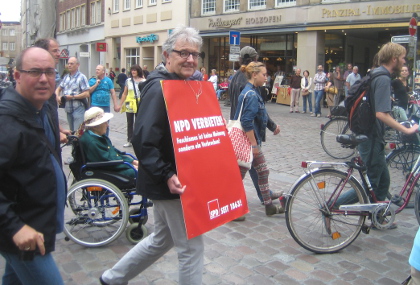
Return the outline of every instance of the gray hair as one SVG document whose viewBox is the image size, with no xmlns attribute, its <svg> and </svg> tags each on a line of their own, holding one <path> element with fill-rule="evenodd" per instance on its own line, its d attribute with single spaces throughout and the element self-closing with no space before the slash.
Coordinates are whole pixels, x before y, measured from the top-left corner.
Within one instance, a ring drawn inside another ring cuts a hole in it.
<svg viewBox="0 0 420 285">
<path fill-rule="evenodd" d="M 200 35 L 199 36 L 199 31 L 194 28 L 190 27 L 187 27 L 183 25 L 178 25 L 172 32 L 162 46 L 162 60 L 165 65 L 166 63 L 166 59 L 164 55 L 165 51 L 168 55 L 173 50 L 175 45 L 177 41 L 181 41 L 192 44 L 197 46 L 200 50 L 202 46 L 202 39 Z"/>
</svg>

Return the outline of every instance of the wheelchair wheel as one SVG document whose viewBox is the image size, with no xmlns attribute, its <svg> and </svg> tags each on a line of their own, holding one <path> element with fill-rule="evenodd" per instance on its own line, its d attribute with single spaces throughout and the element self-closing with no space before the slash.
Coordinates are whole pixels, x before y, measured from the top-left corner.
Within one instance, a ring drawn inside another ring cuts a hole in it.
<svg viewBox="0 0 420 285">
<path fill-rule="evenodd" d="M 67 194 L 68 204 L 65 209 L 64 218 L 64 232 L 67 237 L 78 244 L 88 247 L 99 247 L 111 243 L 120 236 L 126 227 L 128 220 L 128 206 L 127 201 L 122 192 L 114 185 L 103 180 L 90 179 L 86 179 L 73 184 Z"/>
<path fill-rule="evenodd" d="M 139 223 L 141 219 L 143 225 L 145 225 L 147 223 L 148 219 L 148 215 L 146 215 L 142 217 L 133 217 L 131 216 L 135 216 L 139 215 L 143 207 L 142 205 L 140 208 L 136 208 L 130 209 L 129 213 L 129 217 L 128 220 L 130 224 L 137 223 Z"/>
<path fill-rule="evenodd" d="M 126 236 L 129 241 L 134 244 L 136 244 L 146 237 L 148 234 L 147 228 L 142 224 L 139 228 L 139 223 L 133 223 L 127 228 L 126 232 Z"/>
</svg>

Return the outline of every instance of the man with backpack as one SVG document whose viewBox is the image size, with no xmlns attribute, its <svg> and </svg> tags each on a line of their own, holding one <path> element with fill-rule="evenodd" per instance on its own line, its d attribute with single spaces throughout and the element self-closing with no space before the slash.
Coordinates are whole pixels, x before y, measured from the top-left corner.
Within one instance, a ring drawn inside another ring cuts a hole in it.
<svg viewBox="0 0 420 285">
<path fill-rule="evenodd" d="M 359 144 L 358 149 L 361 157 L 367 168 L 367 174 L 378 201 L 385 201 L 390 185 L 390 177 L 385 158 L 385 142 L 384 138 L 385 132 L 385 125 L 405 134 L 409 135 L 418 131 L 418 125 L 406 128 L 391 117 L 391 74 L 398 72 L 405 62 L 406 51 L 404 47 L 398 44 L 392 43 L 387 43 L 378 51 L 378 62 L 379 66 L 371 71 L 369 82 L 369 86 L 367 98 L 371 105 L 371 110 L 374 121 L 371 128 L 362 125 L 358 128 L 365 130 L 364 134 L 368 136 L 368 140 Z M 348 204 L 354 203 L 355 196 L 348 191 L 337 200 L 337 205 Z M 359 85 L 356 82 L 349 91 L 349 97 L 358 95 L 355 91 Z M 392 224 L 390 229 L 396 228 L 396 224 Z M 350 113 L 349 118 L 350 123 L 352 123 L 351 115 Z M 363 120 L 367 126 L 367 120 Z M 349 127 L 355 132 L 355 128 Z M 345 103 L 348 104 L 348 97 Z"/>
</svg>

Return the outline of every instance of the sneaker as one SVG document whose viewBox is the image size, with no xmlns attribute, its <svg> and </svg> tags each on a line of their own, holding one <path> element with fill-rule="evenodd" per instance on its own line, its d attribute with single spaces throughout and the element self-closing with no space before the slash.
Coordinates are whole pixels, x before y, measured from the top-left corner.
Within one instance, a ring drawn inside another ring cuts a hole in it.
<svg viewBox="0 0 420 285">
<path fill-rule="evenodd" d="M 102 278 L 102 276 L 100 276 L 99 279 L 101 285 L 108 285 L 108 283 L 104 282 Z"/>
<path fill-rule="evenodd" d="M 265 211 L 267 216 L 271 216 L 277 214 L 281 214 L 285 212 L 284 208 L 281 206 L 270 204 L 265 206 Z"/>
<path fill-rule="evenodd" d="M 395 222 L 393 223 L 387 228 L 385 228 L 391 230 L 393 229 L 397 229 L 398 227 L 398 226 Z M 378 230 L 378 228 L 374 225 L 372 224 L 371 228 L 374 230 Z"/>
<path fill-rule="evenodd" d="M 233 220 L 234 221 L 245 221 L 246 219 L 245 215 L 240 217 L 239 217 Z"/>
<path fill-rule="evenodd" d="M 316 117 L 316 114 L 311 114 L 311 117 Z"/>
<path fill-rule="evenodd" d="M 124 147 L 132 147 L 132 143 L 131 142 L 127 142 L 127 143 L 122 146 Z"/>
<path fill-rule="evenodd" d="M 290 113 L 293 113 L 293 111 L 290 111 Z"/>
<path fill-rule="evenodd" d="M 295 111 L 295 113 L 301 113 L 299 111 Z"/>
<path fill-rule="evenodd" d="M 318 118 L 322 116 L 320 115 L 319 113 L 317 116 Z"/>
<path fill-rule="evenodd" d="M 305 111 L 300 112 L 303 114 L 304 114 L 307 112 Z"/>
<path fill-rule="evenodd" d="M 310 113 L 311 114 L 313 114 L 312 110 Z"/>
</svg>

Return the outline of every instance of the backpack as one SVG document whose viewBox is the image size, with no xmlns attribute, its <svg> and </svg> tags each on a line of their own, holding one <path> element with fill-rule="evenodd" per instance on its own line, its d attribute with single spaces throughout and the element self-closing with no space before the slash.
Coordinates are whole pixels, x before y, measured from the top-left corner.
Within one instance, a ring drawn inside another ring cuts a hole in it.
<svg viewBox="0 0 420 285">
<path fill-rule="evenodd" d="M 376 113 L 374 107 L 374 97 L 370 93 L 371 83 L 373 79 L 379 76 L 384 75 L 389 75 L 384 71 L 382 72 L 376 72 L 373 76 L 370 72 L 365 76 L 361 79 L 355 82 L 350 88 L 347 96 L 344 103 L 348 116 L 348 122 L 350 130 L 356 134 L 360 134 L 367 135 L 371 134 L 376 122 Z"/>
</svg>

